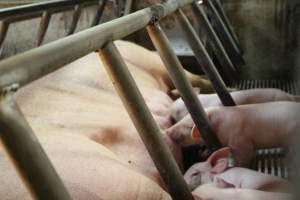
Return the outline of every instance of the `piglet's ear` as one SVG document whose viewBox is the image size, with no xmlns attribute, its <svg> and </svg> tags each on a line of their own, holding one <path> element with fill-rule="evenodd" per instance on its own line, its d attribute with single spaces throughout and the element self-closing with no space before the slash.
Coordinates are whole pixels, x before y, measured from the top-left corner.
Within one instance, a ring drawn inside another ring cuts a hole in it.
<svg viewBox="0 0 300 200">
<path fill-rule="evenodd" d="M 199 131 L 197 127 L 195 125 L 192 129 L 191 134 L 191 138 L 197 142 L 200 143 L 204 142 L 203 141 L 203 140 Z"/>
<path fill-rule="evenodd" d="M 228 168 L 230 152 L 230 148 L 226 147 L 221 149 L 220 149 L 216 151 L 208 158 L 207 162 L 211 167 L 211 172 L 214 173 L 220 173 L 224 171 Z"/>
</svg>

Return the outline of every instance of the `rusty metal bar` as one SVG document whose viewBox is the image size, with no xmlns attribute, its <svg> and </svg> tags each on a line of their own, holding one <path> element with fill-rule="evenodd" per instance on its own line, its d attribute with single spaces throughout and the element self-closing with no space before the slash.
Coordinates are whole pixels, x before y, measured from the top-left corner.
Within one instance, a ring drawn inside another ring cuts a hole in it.
<svg viewBox="0 0 300 200">
<path fill-rule="evenodd" d="M 40 25 L 39 29 L 37 42 L 37 46 L 40 46 L 42 43 L 46 34 L 51 18 L 51 13 L 47 12 L 44 12 L 41 18 Z"/>
<path fill-rule="evenodd" d="M 190 83 L 186 77 L 182 66 L 175 54 L 165 34 L 158 23 L 154 22 L 153 21 L 153 25 L 148 25 L 147 30 L 151 39 L 153 43 L 160 55 L 165 65 L 174 84 L 180 93 L 182 98 L 184 101 L 188 110 L 191 115 L 194 122 L 197 127 L 201 132 L 203 138 L 206 143 L 207 147 L 212 151 L 219 149 L 221 145 L 212 128 L 204 110 L 201 104 L 193 90 Z"/>
<path fill-rule="evenodd" d="M 99 24 L 102 16 L 104 12 L 104 10 L 108 1 L 109 0 L 103 0 L 99 2 L 99 4 L 95 17 L 93 20 L 92 25 L 91 23 L 91 27 L 95 26 Z M 100 4 L 100 2 L 101 2 L 103 3 Z"/>
<path fill-rule="evenodd" d="M 68 8 L 73 6 L 77 4 L 85 4 L 90 5 L 97 4 L 99 0 L 52 0 L 52 1 L 30 4 L 16 7 L 1 9 L 0 10 L 0 20 L 2 20 L 10 18 L 14 18 L 19 15 L 26 15 L 36 13 L 42 13 L 45 11 L 47 11 L 55 9 L 61 9 L 64 7 Z"/>
<path fill-rule="evenodd" d="M 225 12 L 219 0 L 212 0 L 222 19 L 224 23 L 232 37 L 241 54 L 243 54 L 243 50 L 240 45 L 238 38 Z"/>
<path fill-rule="evenodd" d="M 232 106 L 236 105 L 233 99 L 227 89 L 225 84 L 222 79 L 213 62 L 209 56 L 205 48 L 197 34 L 186 16 L 180 8 L 175 14 L 175 16 L 180 25 L 180 27 L 182 31 L 184 36 L 188 42 L 190 46 L 193 51 L 198 62 L 202 67 L 203 70 L 208 77 L 212 83 L 223 105 L 228 106 Z M 235 73 L 231 71 L 230 71 L 230 73 Z"/>
<path fill-rule="evenodd" d="M 245 65 L 245 62 L 242 56 L 239 51 L 239 50 L 229 32 L 223 21 L 214 5 L 210 0 L 205 0 L 207 7 L 211 10 L 213 19 L 216 24 L 215 28 L 222 43 L 227 51 L 228 54 L 233 62 L 236 66 L 241 66 Z"/>
<path fill-rule="evenodd" d="M 73 13 L 71 25 L 69 31 L 67 33 L 68 36 L 74 33 L 76 29 L 81 13 L 81 9 L 80 5 L 76 5 L 74 9 L 74 13 Z"/>
<path fill-rule="evenodd" d="M 14 89 L 12 87 L 6 91 L 2 91 L 0 95 L 0 126 L 1 132 L 0 137 L 3 144 L 10 157 L 34 199 L 53 200 L 55 199 L 60 200 L 71 200 L 70 196 L 47 156 L 26 120 L 25 119 L 15 102 L 12 95 Z"/>
<path fill-rule="evenodd" d="M 201 23 L 202 24 L 204 29 L 206 30 L 209 41 L 212 45 L 216 54 L 217 58 L 221 64 L 224 64 L 226 68 L 228 68 L 231 72 L 233 69 L 234 73 L 236 73 L 236 69 L 234 65 L 229 57 L 220 40 L 213 28 L 205 12 L 202 7 L 195 2 L 193 3 L 192 4 L 192 9 L 195 14 L 195 17 L 199 24 Z"/>
<path fill-rule="evenodd" d="M 5 40 L 9 27 L 9 23 L 5 22 L 6 21 L 1 21 L 0 24 L 0 56 L 2 55 L 3 49 L 3 44 Z"/>
<path fill-rule="evenodd" d="M 102 46 L 108 39 L 115 40 L 125 37 L 145 27 L 150 21 L 153 15 L 158 16 L 162 18 L 168 15 L 178 9 L 178 7 L 182 7 L 193 2 L 193 0 L 169 0 L 167 3 L 158 5 L 143 9 L 133 13 L 106 23 L 91 28 L 53 42 L 4 60 L 0 62 L 0 72 L 1 76 L 0 83 L 0 89 L 17 82 L 21 87 L 22 86 L 50 73 L 79 58 L 91 52 L 101 48 Z"/>
<path fill-rule="evenodd" d="M 46 11 L 51 13 L 52 14 L 63 12 L 74 9 L 74 6 L 62 6 L 64 7 L 59 7 L 50 9 L 43 11 L 34 12 L 30 13 L 25 13 L 12 16 L 8 17 L 9 18 L 1 19 L 11 23 L 15 23 L 15 22 L 27 20 L 40 17 L 41 14 Z M 96 4 L 89 2 L 86 3 L 79 4 L 82 6 L 80 7 L 83 7 L 92 6 Z M 14 8 L 19 8 L 17 7 L 16 7 Z M 1 14 L 1 10 L 0 12 Z"/>
<path fill-rule="evenodd" d="M 144 143 L 160 174 L 170 194 L 174 200 L 192 200 L 193 198 L 173 157 L 169 149 L 163 139 L 162 134 L 158 126 L 155 122 L 136 84 L 119 52 L 113 43 L 109 41 L 100 52 L 101 59 L 104 61 L 105 67 L 114 85 L 134 124 L 139 133 L 141 138 Z"/>
</svg>

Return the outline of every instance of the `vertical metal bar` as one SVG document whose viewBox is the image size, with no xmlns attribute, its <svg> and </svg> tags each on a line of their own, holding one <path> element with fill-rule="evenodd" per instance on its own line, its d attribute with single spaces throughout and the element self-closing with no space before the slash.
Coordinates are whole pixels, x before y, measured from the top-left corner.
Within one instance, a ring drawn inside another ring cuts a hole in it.
<svg viewBox="0 0 300 200">
<path fill-rule="evenodd" d="M 238 38 L 225 12 L 220 2 L 218 1 L 220 0 L 211 0 L 213 1 L 216 8 L 219 12 L 220 16 L 222 19 L 224 23 L 232 37 L 241 54 L 243 54 L 243 50 L 240 45 Z"/>
<path fill-rule="evenodd" d="M 218 33 L 218 35 L 224 46 L 227 51 L 227 52 L 234 64 L 238 66 L 243 65 L 245 65 L 245 62 L 241 54 L 240 53 L 238 48 L 232 38 L 228 30 L 224 24 L 218 12 L 213 4 L 210 0 L 207 0 L 206 3 L 209 9 L 211 10 L 214 21 L 216 24 L 215 28 Z"/>
<path fill-rule="evenodd" d="M 176 18 L 180 25 L 182 31 L 184 35 L 195 55 L 197 60 L 201 66 L 202 66 L 203 70 L 208 77 L 212 83 L 223 105 L 228 106 L 232 106 L 236 105 L 233 99 L 230 94 L 227 90 L 226 86 L 216 68 L 213 62 L 209 56 L 204 46 L 201 41 L 188 19 L 182 11 L 180 8 L 175 14 Z"/>
<path fill-rule="evenodd" d="M 108 1 L 109 0 L 102 0 L 102 1 L 100 0 L 99 5 L 95 16 L 91 25 L 91 27 L 95 26 L 99 24 L 102 16 L 104 12 L 104 10 Z M 100 4 L 100 2 L 101 2 L 103 3 Z"/>
<path fill-rule="evenodd" d="M 221 64 L 223 64 L 230 70 L 231 70 L 235 71 L 236 69 L 234 65 L 230 59 L 220 40 L 217 35 L 212 26 L 205 12 L 202 7 L 195 2 L 193 3 L 192 4 L 192 9 L 195 14 L 196 19 L 199 23 L 202 22 L 203 26 L 208 34 L 209 40 L 215 48 L 214 48 L 217 58 Z"/>
<path fill-rule="evenodd" d="M 125 15 L 127 15 L 131 13 L 132 8 L 133 0 L 127 0 L 125 5 L 124 14 Z"/>
<path fill-rule="evenodd" d="M 41 18 L 40 25 L 39 29 L 37 42 L 37 46 L 40 46 L 42 43 L 46 34 L 49 24 L 51 17 L 51 13 L 46 11 L 47 12 L 43 12 L 43 14 Z"/>
<path fill-rule="evenodd" d="M 9 27 L 9 23 L 5 21 L 1 21 L 0 24 L 0 58 L 3 52 L 3 46 L 4 46 L 3 44 L 5 40 Z"/>
<path fill-rule="evenodd" d="M 125 63 L 117 49 L 113 43 L 109 41 L 100 52 L 101 59 L 104 61 L 105 67 L 113 83 L 135 126 L 139 133 L 141 138 L 144 143 L 160 174 L 163 179 L 170 194 L 174 200 L 192 200 L 193 198 L 173 157 L 169 149 L 163 139 L 162 134 L 158 126 L 155 122 L 142 96 L 137 87 L 135 82 L 130 73 Z"/>
<path fill-rule="evenodd" d="M 81 13 L 81 7 L 80 5 L 76 5 L 74 9 L 73 17 L 72 18 L 72 22 L 69 30 L 67 34 L 68 35 L 70 35 L 74 33 L 76 29 Z"/>
<path fill-rule="evenodd" d="M 212 128 L 204 110 L 201 104 L 193 90 L 190 83 L 186 77 L 182 66 L 172 48 L 165 34 L 161 28 L 159 24 L 154 22 L 153 25 L 148 25 L 147 30 L 152 41 L 154 45 L 158 51 L 165 65 L 174 84 L 180 93 L 194 122 L 196 126 L 201 132 L 201 134 L 208 148 L 212 151 L 219 149 L 221 145 Z"/>
<path fill-rule="evenodd" d="M 32 197 L 35 199 L 52 200 L 56 199 L 61 200 L 71 200 L 70 196 L 47 156 L 41 146 L 38 140 L 16 104 L 10 91 L 8 92 L 3 92 L 0 97 L 0 128 L 1 132 L 0 137 L 8 153 L 26 184 L 31 193 Z"/>
<path fill-rule="evenodd" d="M 123 10 L 125 5 L 124 4 L 124 0 L 115 0 L 114 3 L 115 3 L 114 8 L 115 6 L 115 14 L 117 18 L 121 17 L 123 15 L 123 11 L 125 10 Z"/>
</svg>

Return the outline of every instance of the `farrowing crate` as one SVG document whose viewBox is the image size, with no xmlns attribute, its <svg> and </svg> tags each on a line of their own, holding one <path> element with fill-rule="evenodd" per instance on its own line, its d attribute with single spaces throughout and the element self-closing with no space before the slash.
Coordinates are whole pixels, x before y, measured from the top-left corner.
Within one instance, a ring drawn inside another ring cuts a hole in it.
<svg viewBox="0 0 300 200">
<path fill-rule="evenodd" d="M 162 139 L 160 131 L 144 101 L 122 58 L 113 43 L 114 40 L 123 38 L 139 30 L 146 28 L 149 35 L 155 47 L 159 53 L 176 87 L 180 93 L 196 125 L 200 131 L 210 151 L 217 150 L 221 146 L 197 97 L 183 72 L 183 68 L 172 48 L 170 43 L 160 25 L 162 19 L 173 13 L 182 30 L 185 37 L 195 55 L 197 60 L 212 83 L 220 99 L 225 106 L 234 106 L 235 104 L 223 80 L 223 76 L 235 83 L 237 76 L 238 66 L 243 63 L 242 50 L 219 1 L 215 0 L 198 1 L 190 0 L 170 0 L 161 4 L 157 4 L 129 14 L 132 1 L 128 1 L 125 7 L 125 16 L 113 20 L 104 24 L 98 25 L 103 10 L 107 1 L 85 0 L 60 0 L 52 2 L 43 3 L 2 10 L 0 10 L 0 17 L 2 24 L 0 35 L 0 45 L 2 45 L 10 24 L 20 20 L 37 17 L 42 17 L 37 42 L 39 47 L 0 61 L 0 89 L 1 93 L 0 106 L 0 115 L 1 139 L 26 183 L 34 198 L 41 199 L 72 199 L 51 164 L 26 120 L 20 111 L 12 96 L 17 89 L 64 66 L 69 63 L 93 51 L 99 51 L 107 71 L 115 83 L 116 88 L 146 147 L 163 179 L 172 198 L 183 200 L 193 198 L 171 154 Z M 74 9 L 74 13 L 71 27 L 66 37 L 42 46 L 41 45 L 47 30 L 51 16 L 55 12 L 60 12 L 67 9 Z M 202 21 L 209 42 L 224 72 L 221 76 L 194 28 L 182 10 L 184 6 L 189 6 L 198 21 Z M 95 4 L 99 5 L 91 28 L 78 33 L 73 34 L 79 18 L 81 7 L 87 4 Z M 214 22 L 213 27 L 203 7 L 209 9 Z M 25 161 L 24 157 L 33 158 Z M 149 144 L 156 144 L 154 148 Z M 40 187 L 47 184 L 49 187 Z"/>
</svg>

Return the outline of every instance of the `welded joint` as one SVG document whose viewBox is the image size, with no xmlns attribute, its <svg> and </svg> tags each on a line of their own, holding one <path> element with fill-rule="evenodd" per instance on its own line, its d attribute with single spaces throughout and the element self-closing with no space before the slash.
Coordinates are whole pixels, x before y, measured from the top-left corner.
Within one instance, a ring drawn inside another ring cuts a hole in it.
<svg viewBox="0 0 300 200">
<path fill-rule="evenodd" d="M 157 16 L 153 15 L 151 18 L 150 23 L 149 21 L 149 25 L 153 26 L 157 26 L 159 21 L 159 18 Z"/>
<path fill-rule="evenodd" d="M 10 85 L 5 87 L 1 89 L 0 90 L 0 98 L 2 98 L 6 96 L 14 93 L 17 92 L 17 91 L 20 87 L 21 86 L 17 83 Z"/>
<path fill-rule="evenodd" d="M 152 17 L 150 23 L 150 24 L 154 24 L 156 23 L 162 18 L 166 15 L 166 13 L 164 5 L 160 4 L 155 4 L 157 5 L 154 5 L 150 7 L 152 15 Z"/>
</svg>

